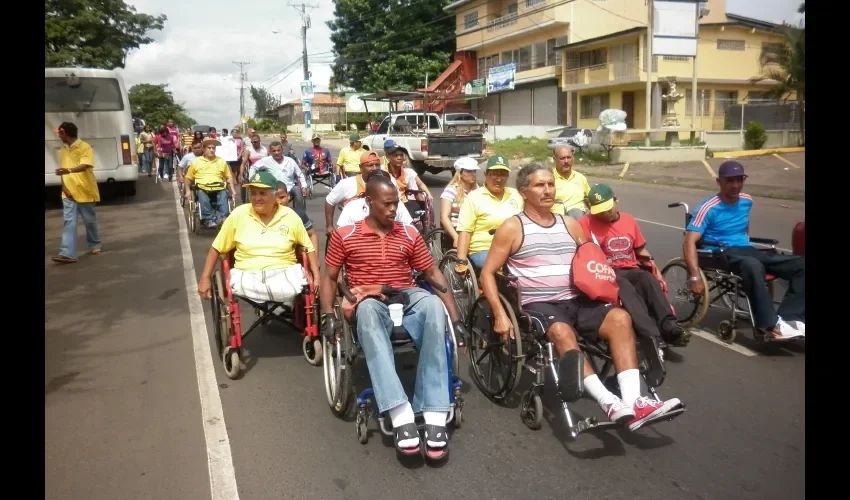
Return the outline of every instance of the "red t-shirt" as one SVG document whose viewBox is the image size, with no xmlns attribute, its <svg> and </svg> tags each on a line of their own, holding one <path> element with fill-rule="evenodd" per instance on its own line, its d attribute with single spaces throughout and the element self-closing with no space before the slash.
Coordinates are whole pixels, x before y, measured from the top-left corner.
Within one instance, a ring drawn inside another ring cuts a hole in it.
<svg viewBox="0 0 850 500">
<path fill-rule="evenodd" d="M 617 268 L 634 268 L 638 267 L 635 250 L 646 246 L 646 241 L 635 219 L 627 213 L 619 212 L 619 219 L 612 223 L 605 222 L 591 215 L 582 216 L 578 221 L 585 233 L 588 240 L 593 242 L 593 235 L 605 253 L 611 266 Z"/>
<path fill-rule="evenodd" d="M 383 236 L 376 233 L 363 220 L 352 225 L 339 228 L 332 234 L 326 254 L 326 265 L 337 267 L 345 266 L 350 286 L 386 284 L 399 289 L 413 287 L 412 270 L 423 271 L 433 266 L 433 260 L 420 234 L 414 227 L 396 222 L 390 232 Z"/>
</svg>

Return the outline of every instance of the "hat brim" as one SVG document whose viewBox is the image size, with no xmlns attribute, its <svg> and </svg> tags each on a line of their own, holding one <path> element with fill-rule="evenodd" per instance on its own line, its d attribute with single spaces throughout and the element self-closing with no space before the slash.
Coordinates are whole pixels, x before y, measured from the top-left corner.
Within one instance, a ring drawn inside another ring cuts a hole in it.
<svg viewBox="0 0 850 500">
<path fill-rule="evenodd" d="M 263 189 L 272 189 L 276 190 L 278 188 L 275 186 L 270 186 L 266 184 L 258 182 L 253 182 L 251 183 L 243 184 L 244 187 L 253 187 Z"/>
<path fill-rule="evenodd" d="M 207 139 L 202 142 L 202 145 L 205 146 L 211 145 L 220 146 L 222 145 L 220 141 L 216 140 L 212 139 L 214 140 Z"/>
<path fill-rule="evenodd" d="M 596 215 L 613 209 L 615 203 L 613 198 L 596 205 L 591 205 L 590 210 L 591 214 Z"/>
<path fill-rule="evenodd" d="M 473 165 L 466 165 L 468 166 L 464 166 L 456 167 L 457 170 L 466 171 L 479 171 L 480 167 L 477 165 L 471 166 Z"/>
<path fill-rule="evenodd" d="M 494 171 L 499 170 L 506 171 L 510 172 L 510 168 L 504 165 L 494 165 L 486 168 L 487 171 Z"/>
</svg>

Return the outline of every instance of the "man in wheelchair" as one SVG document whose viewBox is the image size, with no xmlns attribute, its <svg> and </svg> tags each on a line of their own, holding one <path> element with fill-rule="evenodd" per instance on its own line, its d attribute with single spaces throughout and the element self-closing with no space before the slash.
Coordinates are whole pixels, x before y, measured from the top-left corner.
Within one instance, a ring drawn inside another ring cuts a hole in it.
<svg viewBox="0 0 850 500">
<path fill-rule="evenodd" d="M 611 187 L 605 184 L 598 184 L 590 188 L 586 201 L 590 213 L 590 217 L 582 217 L 579 222 L 585 234 L 602 248 L 617 276 L 621 302 L 632 318 L 634 329 L 638 335 L 660 337 L 667 344 L 682 347 L 688 345 L 691 334 L 677 324 L 675 314 L 666 296 L 666 285 L 652 257 L 646 247 L 647 243 L 636 220 L 629 214 L 619 210 L 618 201 Z"/>
<path fill-rule="evenodd" d="M 450 406 L 447 357 L 445 341 L 447 310 L 458 335 L 465 338 L 465 331 L 456 312 L 451 292 L 429 253 L 420 234 L 413 227 L 394 221 L 400 200 L 397 188 L 387 176 L 378 175 L 368 178 L 365 197 L 370 213 L 364 220 L 338 229 L 331 235 L 320 289 L 322 334 L 329 338 L 340 335 L 342 324 L 334 315 L 334 299 L 341 268 L 345 266 L 349 286 L 358 303 L 356 313 L 351 319 L 356 325 L 356 331 L 365 356 L 379 412 L 388 412 L 394 431 L 396 451 L 405 455 L 420 453 L 420 440 L 414 414 L 422 411 L 425 424 L 424 439 L 427 456 L 438 461 L 448 454 L 447 418 Z M 399 290 L 403 311 L 402 325 L 416 345 L 419 357 L 413 403 L 411 405 L 396 372 L 391 338 L 394 325 L 389 308 L 381 291 L 383 284 Z M 423 272 L 426 278 L 440 285 L 446 292 L 438 291 L 436 296 L 414 285 L 412 274 L 414 270 Z"/>
<path fill-rule="evenodd" d="M 227 186 L 231 189 L 232 197 L 237 192 L 230 168 L 224 160 L 216 156 L 216 147 L 221 145 L 219 141 L 213 138 L 208 138 L 203 141 L 203 156 L 193 160 L 184 176 L 184 187 L 190 201 L 197 195 L 200 208 L 200 217 L 203 224 L 208 228 L 213 228 L 217 225 L 222 223 L 229 213 Z"/>
<path fill-rule="evenodd" d="M 299 216 L 290 208 L 279 205 L 276 199 L 278 183 L 273 175 L 265 171 L 259 171 L 246 186 L 250 189 L 250 204 L 241 205 L 227 218 L 211 246 L 198 285 L 200 297 L 207 299 L 211 297 L 211 280 L 219 256 L 235 251 L 235 262 L 230 274 L 230 286 L 234 294 L 258 302 L 289 302 L 301 291 L 305 277 L 302 268 L 296 257 L 296 247 L 301 247 L 307 254 L 311 274 L 315 277 L 319 276 L 319 266 L 315 248 Z"/>
<path fill-rule="evenodd" d="M 720 189 L 718 194 L 702 201 L 694 211 L 687 226 L 683 248 L 684 256 L 689 272 L 689 289 L 695 295 L 700 296 L 706 293 L 700 274 L 697 248 L 712 251 L 722 251 L 732 272 L 741 277 L 744 292 L 749 299 L 757 340 L 787 340 L 805 336 L 805 261 L 803 257 L 768 252 L 755 248 L 756 239 L 749 236 L 750 214 L 753 204 L 753 197 L 741 192 L 747 176 L 741 164 L 730 159 L 719 166 L 717 182 Z M 774 309 L 773 298 L 768 291 L 766 273 L 788 281 L 789 285 L 778 311 Z"/>
<path fill-rule="evenodd" d="M 605 341 L 609 345 L 621 394 L 621 398 L 609 391 L 585 359 L 583 370 L 583 385 L 611 421 L 626 424 L 632 432 L 682 405 L 678 398 L 659 401 L 643 396 L 641 390 L 636 340 L 629 314 L 623 309 L 601 301 L 590 300 L 573 285 L 571 266 L 578 247 L 587 241 L 583 229 L 573 218 L 551 213 L 555 198 L 555 178 L 551 169 L 540 163 L 533 163 L 522 168 L 517 175 L 517 187 L 525 203 L 524 211 L 509 218 L 497 229 L 480 277 L 484 294 L 494 314 L 494 333 L 513 338 L 516 334 L 499 298 L 495 274 L 505 266 L 521 290 L 523 310 L 542 323 L 548 339 L 554 346 L 561 364 L 569 352 L 578 349 L 577 334 L 590 343 Z"/>
</svg>

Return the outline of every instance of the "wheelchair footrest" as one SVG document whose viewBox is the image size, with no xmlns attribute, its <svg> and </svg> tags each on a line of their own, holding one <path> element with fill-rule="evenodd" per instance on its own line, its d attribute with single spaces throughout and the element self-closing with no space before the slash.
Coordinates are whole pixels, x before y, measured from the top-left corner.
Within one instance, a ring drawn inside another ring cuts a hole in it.
<svg viewBox="0 0 850 500">
<path fill-rule="evenodd" d="M 580 350 L 575 349 L 567 352 L 557 360 L 558 382 L 558 391 L 562 400 L 568 403 L 571 403 L 580 399 L 583 393 L 584 365 L 584 357 Z"/>
<path fill-rule="evenodd" d="M 603 422 L 598 422 L 593 416 L 577 421 L 570 430 L 574 438 L 585 432 L 602 432 L 617 428 L 623 428 L 623 424 L 620 423 L 607 421 Z"/>
</svg>

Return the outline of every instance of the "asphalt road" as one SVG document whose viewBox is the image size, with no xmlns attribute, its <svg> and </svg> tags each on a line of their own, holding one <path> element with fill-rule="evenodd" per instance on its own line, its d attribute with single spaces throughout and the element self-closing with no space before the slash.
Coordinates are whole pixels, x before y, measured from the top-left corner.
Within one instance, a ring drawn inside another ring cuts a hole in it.
<svg viewBox="0 0 850 500">
<path fill-rule="evenodd" d="M 303 358 L 298 335 L 277 324 L 261 328 L 244 341 L 254 358 L 242 380 L 227 380 L 218 361 L 205 356 L 203 342 L 193 342 L 192 307 L 194 290 L 184 282 L 184 272 L 195 280 L 213 236 L 188 236 L 190 254 L 180 247 L 186 225 L 179 223 L 172 184 L 155 185 L 142 178 L 136 198 L 107 201 L 98 208 L 104 254 L 82 257 L 77 265 L 58 267 L 48 261 L 56 249 L 62 222 L 57 203 L 45 210 L 46 315 L 46 498 L 98 500 L 164 498 L 209 499 L 211 475 L 218 491 L 227 491 L 227 475 L 234 474 L 241 499 L 370 499 L 379 497 L 493 499 L 543 498 L 610 499 L 804 499 L 805 463 L 804 350 L 796 347 L 760 350 L 747 341 L 748 327 L 739 332 L 739 351 L 699 338 L 669 357 L 667 379 L 659 391 L 662 396 L 679 396 L 688 406 L 688 412 L 677 420 L 633 433 L 584 434 L 571 443 L 566 435 L 556 402 L 547 397 L 544 428 L 532 432 L 521 423 L 516 401 L 502 408 L 486 400 L 472 383 L 464 356 L 460 373 L 466 384 L 465 426 L 453 434 L 451 460 L 442 468 L 399 463 L 389 441 L 381 439 L 373 419 L 371 440 L 366 446 L 357 443 L 354 424 L 332 416 L 325 399 L 321 368 L 309 366 Z M 624 209 L 639 219 L 652 251 L 661 262 L 680 253 L 683 212 L 666 208 L 670 201 L 696 202 L 711 193 L 612 181 Z M 752 228 L 758 236 L 775 237 L 788 249 L 792 225 L 803 218 L 802 203 L 757 199 Z M 322 234 L 322 206 L 325 191 L 320 187 L 307 209 Z M 600 415 L 592 401 L 580 401 L 572 407 L 582 416 Z M 425 176 L 436 197 L 449 176 Z M 203 303 L 207 332 L 213 332 L 208 303 Z M 703 325 L 712 330 L 718 318 L 712 314 Z M 405 379 L 411 379 L 411 369 L 400 367 Z M 357 387 L 364 387 L 364 365 Z M 251 310 L 243 307 L 243 317 L 251 318 Z M 527 388 L 528 376 L 517 387 Z"/>
</svg>

